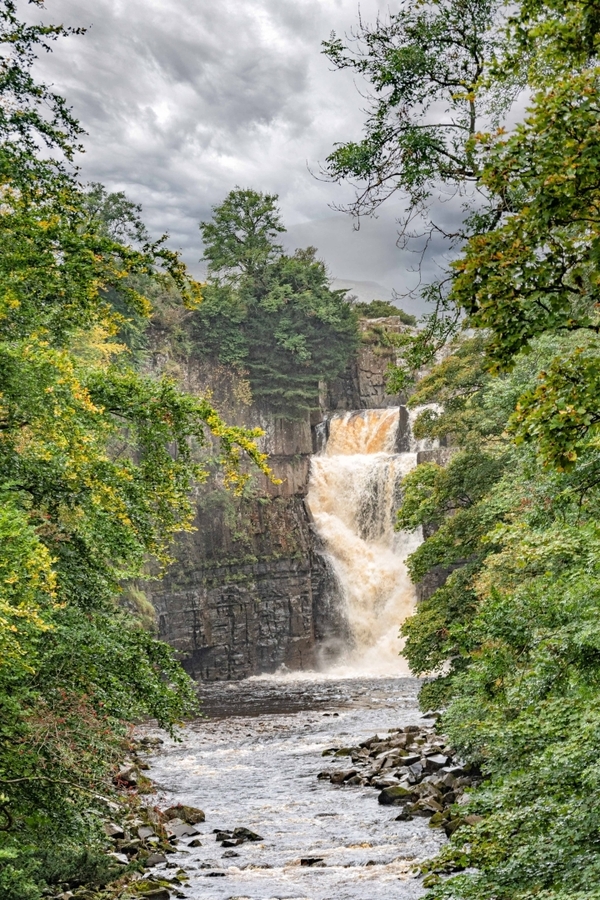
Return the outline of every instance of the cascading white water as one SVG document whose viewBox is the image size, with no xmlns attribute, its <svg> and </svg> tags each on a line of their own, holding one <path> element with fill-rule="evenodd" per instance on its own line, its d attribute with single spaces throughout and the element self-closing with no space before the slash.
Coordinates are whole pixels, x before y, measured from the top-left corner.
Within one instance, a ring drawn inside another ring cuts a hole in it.
<svg viewBox="0 0 600 900">
<path fill-rule="evenodd" d="M 414 610 L 415 592 L 405 565 L 406 558 L 422 541 L 420 530 L 414 533 L 394 532 L 395 515 L 401 501 L 401 479 L 416 465 L 418 449 L 425 449 L 412 440 L 411 452 L 397 453 L 396 448 L 401 409 L 397 407 L 336 414 L 329 422 L 329 436 L 323 450 L 312 459 L 308 501 L 317 531 L 323 540 L 333 569 L 338 579 L 354 644 L 348 651 L 343 667 L 353 673 L 398 674 L 407 672 L 406 664 L 400 656 L 402 645 L 399 635 L 399 626 Z"/>
</svg>

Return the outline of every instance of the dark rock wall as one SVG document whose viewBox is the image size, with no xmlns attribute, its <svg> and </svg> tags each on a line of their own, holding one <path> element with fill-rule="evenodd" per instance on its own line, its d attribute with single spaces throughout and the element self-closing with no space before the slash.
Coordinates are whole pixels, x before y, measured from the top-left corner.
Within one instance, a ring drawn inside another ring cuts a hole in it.
<svg viewBox="0 0 600 900">
<path fill-rule="evenodd" d="M 362 341 L 356 358 L 341 377 L 324 386 L 322 394 L 322 406 L 329 411 L 336 411 L 391 407 L 402 405 L 405 401 L 403 394 L 391 395 L 386 392 L 387 373 L 389 366 L 397 361 L 399 350 L 393 343 L 393 336 L 412 330 L 395 317 L 389 317 L 373 320 L 363 320 L 361 324 Z"/>
<path fill-rule="evenodd" d="M 166 342 L 150 362 L 151 369 L 172 372 L 189 392 L 202 393 L 209 389 L 216 407 L 228 423 L 264 429 L 261 448 L 269 453 L 271 468 L 281 484 L 274 484 L 262 475 L 253 475 L 250 496 L 238 501 L 214 482 L 198 489 L 195 530 L 180 537 L 173 552 L 176 560 L 162 580 L 150 583 L 146 591 L 156 610 L 160 636 L 178 650 L 184 666 L 194 678 L 205 680 L 234 680 L 280 668 L 305 669 L 333 660 L 348 642 L 349 635 L 335 579 L 313 530 L 305 500 L 308 485 L 310 457 L 315 450 L 321 420 L 335 410 L 372 408 L 400 405 L 403 399 L 385 394 L 386 371 L 397 350 L 376 340 L 362 345 L 357 358 L 342 378 L 321 391 L 321 412 L 300 421 L 280 420 L 249 402 L 247 386 L 226 367 L 172 359 Z M 403 418 L 399 432 L 399 451 L 405 449 L 408 423 Z M 382 330 L 401 330 L 396 320 L 380 320 Z"/>
<path fill-rule="evenodd" d="M 244 499 L 237 499 L 215 482 L 198 489 L 195 530 L 179 538 L 173 552 L 176 560 L 162 580 L 151 583 L 148 593 L 156 610 L 160 636 L 178 650 L 185 668 L 198 680 L 234 680 L 284 667 L 300 670 L 318 665 L 324 651 L 330 655 L 339 643 L 344 627 L 335 580 L 319 548 L 305 501 L 315 431 L 308 416 L 303 420 L 281 420 L 244 400 L 244 386 L 224 368 L 190 365 L 178 375 L 188 390 L 202 393 L 209 386 L 216 406 L 228 423 L 262 428 L 266 434 L 260 441 L 278 485 L 259 474 L 253 474 L 251 486 Z"/>
<path fill-rule="evenodd" d="M 155 592 L 153 597 L 158 616 L 160 635 L 180 652 L 186 668 L 194 677 L 205 680 L 237 679 L 262 672 L 272 672 L 282 665 L 292 669 L 310 668 L 315 662 L 315 606 L 318 600 L 313 591 L 314 554 L 311 547 L 309 522 L 302 497 L 259 499 L 263 501 L 246 501 L 234 512 L 233 521 L 219 509 L 200 509 L 196 521 L 197 531 L 180 540 L 177 550 L 177 562 Z M 241 536 L 236 527 L 243 527 L 247 530 Z"/>
</svg>

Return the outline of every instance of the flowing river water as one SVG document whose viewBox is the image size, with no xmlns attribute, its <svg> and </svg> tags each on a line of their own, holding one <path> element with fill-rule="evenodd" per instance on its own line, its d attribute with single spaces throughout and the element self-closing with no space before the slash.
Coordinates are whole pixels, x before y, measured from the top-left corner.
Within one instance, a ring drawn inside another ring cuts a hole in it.
<svg viewBox="0 0 600 900">
<path fill-rule="evenodd" d="M 407 724 L 423 724 L 416 705 L 417 680 L 403 677 L 347 678 L 307 674 L 303 676 L 258 677 L 237 684 L 217 683 L 203 687 L 204 707 L 208 717 L 186 728 L 179 744 L 167 740 L 160 754 L 153 759 L 150 774 L 159 787 L 159 805 L 177 803 L 196 805 L 206 812 L 206 822 L 199 826 L 202 847 L 189 847 L 182 841 L 170 864 L 185 867 L 191 881 L 183 893 L 192 900 L 365 900 L 414 900 L 425 894 L 414 868 L 418 861 L 433 856 L 444 839 L 440 831 L 429 829 L 427 819 L 417 818 L 409 822 L 396 821 L 398 807 L 379 806 L 374 788 L 338 786 L 317 779 L 317 774 L 332 762 L 321 757 L 324 749 L 347 745 Z M 248 827 L 264 838 L 258 843 L 245 843 L 228 852 L 216 840 L 214 829 L 229 829 Z"/>
<path fill-rule="evenodd" d="M 393 528 L 402 477 L 416 465 L 418 446 L 413 440 L 409 452 L 398 452 L 399 408 L 337 414 L 329 421 L 327 443 L 312 462 L 308 504 L 337 584 L 352 638 L 345 652 L 328 671 L 261 676 L 237 683 L 203 684 L 201 691 L 206 717 L 184 729 L 179 744 L 168 740 L 149 771 L 162 793 L 161 804 L 179 803 L 202 807 L 206 814 L 198 847 L 181 845 L 171 864 L 182 865 L 192 879 L 184 894 L 193 900 L 409 900 L 425 893 L 414 869 L 417 862 L 434 855 L 444 838 L 423 819 L 397 821 L 398 808 L 379 806 L 374 788 L 338 786 L 316 778 L 330 761 L 321 757 L 327 748 L 352 745 L 388 730 L 419 722 L 417 679 L 410 678 L 401 651 L 398 627 L 414 607 L 415 595 L 404 562 L 421 540 L 420 534 L 396 533 Z M 258 833 L 263 840 L 225 850 L 215 838 L 215 830 L 230 830 L 242 826 Z"/>
</svg>

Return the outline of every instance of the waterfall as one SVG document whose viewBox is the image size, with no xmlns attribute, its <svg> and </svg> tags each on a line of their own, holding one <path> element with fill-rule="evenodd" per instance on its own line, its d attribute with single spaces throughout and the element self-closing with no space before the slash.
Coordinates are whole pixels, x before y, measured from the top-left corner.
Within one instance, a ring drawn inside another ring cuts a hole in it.
<svg viewBox="0 0 600 900">
<path fill-rule="evenodd" d="M 324 544 L 329 561 L 337 579 L 353 641 L 344 658 L 344 667 L 357 674 L 401 674 L 409 671 L 400 655 L 402 645 L 399 635 L 399 625 L 414 610 L 415 592 L 405 565 L 406 557 L 417 548 L 422 539 L 421 533 L 394 532 L 395 515 L 401 500 L 401 479 L 417 464 L 417 450 L 426 448 L 408 436 L 401 440 L 401 407 L 381 409 L 371 409 L 334 415 L 321 433 L 320 452 L 312 458 L 308 502 L 316 529 Z M 397 452 L 397 447 L 408 444 L 409 452 Z"/>
</svg>

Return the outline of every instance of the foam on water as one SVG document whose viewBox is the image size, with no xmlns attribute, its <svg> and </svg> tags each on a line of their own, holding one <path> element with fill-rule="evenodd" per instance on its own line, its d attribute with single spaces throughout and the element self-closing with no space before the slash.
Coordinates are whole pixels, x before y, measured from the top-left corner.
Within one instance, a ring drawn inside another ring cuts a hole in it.
<svg viewBox="0 0 600 900">
<path fill-rule="evenodd" d="M 177 802 L 202 807 L 207 821 L 199 827 L 202 846 L 191 848 L 183 840 L 171 862 L 186 868 L 191 883 L 182 890 L 190 900 L 354 900 L 419 900 L 425 892 L 415 867 L 418 862 L 434 854 L 445 839 L 442 832 L 429 829 L 427 819 L 416 818 L 411 822 L 396 821 L 398 808 L 378 805 L 376 789 L 365 787 L 338 787 L 315 777 L 322 768 L 350 766 L 350 761 L 322 757 L 323 749 L 352 745 L 370 736 L 420 721 L 416 700 L 419 682 L 408 678 L 345 679 L 302 675 L 249 679 L 240 683 L 214 683 L 201 686 L 207 718 L 184 728 L 179 744 L 168 740 L 154 759 L 149 773 L 163 794 L 149 800 L 163 807 Z M 239 826 L 251 828 L 265 840 L 235 847 L 238 857 L 226 858 L 224 849 L 215 839 L 214 829 L 232 829 Z M 315 867 L 300 864 L 305 859 L 322 859 Z M 157 870 L 162 875 L 172 873 L 163 866 Z"/>
<path fill-rule="evenodd" d="M 397 407 L 350 412 L 333 416 L 329 423 L 329 435 L 323 451 L 312 459 L 308 503 L 318 532 L 324 543 L 332 569 L 337 579 L 354 644 L 331 672 L 335 676 L 400 674 L 409 672 L 401 655 L 402 644 L 398 627 L 414 611 L 415 591 L 406 568 L 406 558 L 422 543 L 421 529 L 411 533 L 394 531 L 396 511 L 401 503 L 401 480 L 417 463 L 417 453 L 426 445 L 412 441 L 410 452 L 396 453 L 401 410 Z"/>
</svg>

